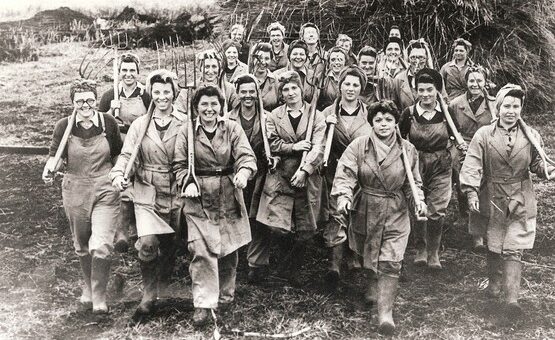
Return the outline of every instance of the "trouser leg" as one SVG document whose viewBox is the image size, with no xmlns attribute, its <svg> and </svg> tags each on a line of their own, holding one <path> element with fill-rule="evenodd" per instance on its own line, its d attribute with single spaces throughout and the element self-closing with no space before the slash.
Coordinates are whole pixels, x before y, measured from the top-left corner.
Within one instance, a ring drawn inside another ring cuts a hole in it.
<svg viewBox="0 0 555 340">
<path fill-rule="evenodd" d="M 129 230 L 131 226 L 132 222 L 134 218 L 134 209 L 133 202 L 129 201 L 121 201 L 121 208 L 115 236 L 114 248 L 117 252 L 124 253 L 128 252 L 129 242 Z"/>
<path fill-rule="evenodd" d="M 427 242 L 428 226 L 426 221 L 416 221 L 414 224 L 414 230 L 413 228 L 414 237 L 416 248 L 416 255 L 414 261 L 415 265 L 426 265 L 428 259 L 427 246 Z"/>
<path fill-rule="evenodd" d="M 258 222 L 254 220 L 251 220 L 252 239 L 249 245 L 247 253 L 247 258 L 249 267 L 263 267 L 269 265 L 270 252 L 272 240 L 272 234 L 269 228 Z"/>
<path fill-rule="evenodd" d="M 328 249 L 328 270 L 325 276 L 325 281 L 332 289 L 336 289 L 340 279 L 340 273 L 346 245 L 344 243 L 340 243 Z"/>
<path fill-rule="evenodd" d="M 190 241 L 188 247 L 192 257 L 189 269 L 192 281 L 193 304 L 195 308 L 199 308 L 214 309 L 218 307 L 219 291 L 218 262 L 217 255 L 211 253 L 202 239 Z"/>
<path fill-rule="evenodd" d="M 231 303 L 234 299 L 234 295 L 236 286 L 236 279 L 238 260 L 238 253 L 239 252 L 235 251 L 223 257 L 218 260 L 218 264 L 220 285 L 219 300 L 218 304 L 227 304 Z"/>
<path fill-rule="evenodd" d="M 377 288 L 378 276 L 372 269 L 369 273 L 367 289 L 364 295 L 364 298 L 367 303 L 371 304 L 375 304 L 377 300 Z"/>
<path fill-rule="evenodd" d="M 378 264 L 377 298 L 378 310 L 378 318 L 379 326 L 378 330 L 380 334 L 391 335 L 395 332 L 395 324 L 393 318 L 393 308 L 397 293 L 398 280 L 401 267 L 401 262 L 392 262 L 380 261 Z"/>
<path fill-rule="evenodd" d="M 443 218 L 436 220 L 428 220 L 427 241 L 427 247 L 428 257 L 427 259 L 428 267 L 432 269 L 442 269 L 441 262 L 440 264 L 439 254 L 441 243 L 443 228 Z"/>
<path fill-rule="evenodd" d="M 141 317 L 152 313 L 153 312 L 158 295 L 159 269 L 159 260 L 160 242 L 157 235 L 147 235 L 139 238 L 135 246 L 138 251 L 138 254 L 141 271 L 143 288 L 143 295 L 140 303 L 135 312 L 133 318 Z"/>
</svg>

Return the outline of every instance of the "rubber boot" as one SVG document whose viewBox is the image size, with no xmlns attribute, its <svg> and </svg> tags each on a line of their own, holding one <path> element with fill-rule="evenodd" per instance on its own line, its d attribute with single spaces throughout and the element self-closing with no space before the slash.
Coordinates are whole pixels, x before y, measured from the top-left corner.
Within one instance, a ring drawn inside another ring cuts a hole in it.
<svg viewBox="0 0 555 340">
<path fill-rule="evenodd" d="M 303 284 L 300 277 L 301 272 L 301 268 L 303 264 L 306 250 L 306 243 L 302 241 L 296 241 L 291 251 L 290 262 L 290 267 L 289 272 L 287 276 L 289 283 L 294 287 L 302 287 Z"/>
<path fill-rule="evenodd" d="M 160 244 L 159 248 L 160 250 L 160 254 L 158 258 L 158 279 L 159 277 L 158 286 L 158 298 L 164 299 L 173 297 L 172 291 L 171 293 L 168 288 L 170 284 L 172 274 L 174 269 L 176 257 L 175 253 L 176 247 L 174 240 L 173 235 L 169 235 L 160 237 Z"/>
<path fill-rule="evenodd" d="M 344 254 L 344 247 L 346 246 L 342 243 L 332 247 L 328 249 L 329 253 L 329 265 L 327 273 L 325 275 L 325 280 L 328 286 L 333 290 L 337 288 L 340 278 L 340 271 L 343 258 Z"/>
<path fill-rule="evenodd" d="M 378 281 L 376 273 L 372 271 L 370 271 L 368 284 L 367 289 L 364 295 L 364 299 L 368 304 L 372 305 L 376 304 L 377 298 L 377 283 Z"/>
<path fill-rule="evenodd" d="M 394 334 L 395 328 L 395 324 L 393 318 L 393 307 L 397 293 L 398 277 L 387 275 L 379 275 L 377 283 L 377 297 L 378 321 L 379 323 L 378 332 L 383 335 L 390 336 Z"/>
<path fill-rule="evenodd" d="M 521 307 L 518 302 L 518 298 L 520 287 L 522 264 L 520 261 L 510 260 L 503 260 L 503 287 L 505 295 L 505 298 L 507 305 L 506 313 L 509 318 L 514 321 L 523 315 L 523 311 Z"/>
<path fill-rule="evenodd" d="M 139 259 L 141 271 L 143 284 L 143 296 L 141 301 L 134 313 L 133 320 L 138 321 L 142 318 L 151 314 L 154 310 L 154 309 L 158 294 L 157 295 L 158 287 L 158 269 L 157 269 L 159 261 L 156 258 L 155 260 L 147 262 L 140 260 Z"/>
<path fill-rule="evenodd" d="M 490 297 L 497 298 L 501 295 L 501 288 L 503 273 L 502 269 L 503 265 L 503 261 L 500 255 L 492 252 L 488 252 L 487 257 L 488 283 L 486 294 Z"/>
<path fill-rule="evenodd" d="M 114 247 L 115 250 L 120 253 L 127 253 L 129 246 L 129 227 L 134 215 L 134 209 L 133 202 L 121 201 L 120 220 L 116 229 Z"/>
<path fill-rule="evenodd" d="M 89 254 L 85 256 L 80 256 L 79 258 L 84 280 L 84 282 L 82 290 L 82 294 L 79 300 L 81 304 L 82 304 L 87 308 L 92 308 L 92 297 L 91 276 L 92 258 Z"/>
<path fill-rule="evenodd" d="M 439 252 L 441 244 L 442 233 L 443 227 L 443 218 L 436 221 L 432 220 L 428 220 L 427 248 L 428 256 L 427 260 L 428 268 L 435 270 L 441 270 L 442 268 L 439 257 Z"/>
<path fill-rule="evenodd" d="M 427 222 L 423 221 L 419 221 L 415 222 L 415 226 L 414 231 L 416 247 L 416 253 L 414 261 L 414 264 L 420 266 L 426 266 L 428 257 L 427 250 L 427 241 L 428 227 Z"/>
<path fill-rule="evenodd" d="M 109 278 L 111 260 L 92 256 L 91 284 L 92 292 L 93 313 L 98 314 L 103 314 L 108 313 L 108 309 L 106 301 L 107 289 L 107 285 Z"/>
<path fill-rule="evenodd" d="M 204 326 L 208 324 L 210 320 L 210 309 L 206 308 L 196 308 L 195 306 L 193 317 L 193 326 L 197 328 Z"/>
</svg>

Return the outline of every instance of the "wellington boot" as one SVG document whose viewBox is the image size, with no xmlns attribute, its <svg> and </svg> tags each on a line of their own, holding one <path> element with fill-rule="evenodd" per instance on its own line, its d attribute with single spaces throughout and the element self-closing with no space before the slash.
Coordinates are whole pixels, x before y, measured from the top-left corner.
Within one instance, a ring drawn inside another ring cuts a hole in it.
<svg viewBox="0 0 555 340">
<path fill-rule="evenodd" d="M 501 289 L 503 273 L 502 271 L 503 265 L 503 261 L 500 255 L 492 252 L 488 252 L 487 257 L 488 282 L 487 291 L 487 296 L 494 298 L 498 298 L 501 293 Z"/>
<path fill-rule="evenodd" d="M 210 309 L 206 308 L 197 308 L 195 307 L 193 318 L 193 325 L 198 328 L 204 326 L 208 324 L 210 320 Z"/>
<path fill-rule="evenodd" d="M 98 314 L 103 314 L 108 313 L 108 307 L 106 302 L 107 290 L 107 285 L 109 277 L 111 262 L 109 259 L 100 258 L 92 256 L 91 284 L 92 292 L 93 313 Z"/>
<path fill-rule="evenodd" d="M 432 220 L 428 221 L 427 240 L 427 247 L 428 255 L 427 262 L 428 268 L 435 270 L 441 270 L 442 266 L 440 262 L 439 254 L 441 243 L 443 227 L 443 219 L 435 221 Z"/>
<path fill-rule="evenodd" d="M 147 262 L 143 261 L 140 261 L 141 272 L 142 276 L 143 286 L 143 296 L 141 301 L 135 312 L 133 318 L 135 319 L 139 317 L 149 315 L 153 313 L 158 294 L 157 295 L 158 285 L 158 269 L 157 271 L 158 262 L 156 258 L 155 260 Z"/>
<path fill-rule="evenodd" d="M 120 253 L 127 253 L 129 246 L 129 228 L 134 216 L 134 209 L 133 202 L 122 202 L 121 206 L 120 215 L 120 219 L 116 229 L 114 244 L 114 250 Z"/>
<path fill-rule="evenodd" d="M 247 282 L 250 284 L 256 284 L 264 281 L 266 278 L 268 274 L 268 269 L 265 265 L 264 267 L 249 267 L 249 269 L 247 277 Z"/>
<path fill-rule="evenodd" d="M 329 264 L 327 273 L 325 275 L 325 281 L 328 286 L 333 290 L 335 290 L 339 284 L 341 267 L 344 254 L 344 244 L 335 245 L 335 246 L 328 250 L 329 252 Z"/>
<path fill-rule="evenodd" d="M 414 233 L 416 248 L 416 255 L 414 259 L 414 264 L 418 266 L 426 266 L 428 257 L 427 248 L 427 237 L 428 229 L 427 222 L 420 222 L 415 222 Z"/>
<path fill-rule="evenodd" d="M 170 247 L 161 252 L 158 258 L 158 273 L 159 277 L 158 288 L 158 298 L 165 299 L 170 298 L 174 296 L 169 288 L 174 268 L 175 262 L 175 249 L 172 244 Z"/>
<path fill-rule="evenodd" d="M 390 336 L 394 334 L 395 330 L 395 324 L 393 318 L 393 308 L 397 292 L 398 278 L 394 276 L 383 275 L 379 275 L 377 283 L 377 295 L 378 319 L 379 325 L 378 332 L 383 335 Z"/>
<path fill-rule="evenodd" d="M 84 305 L 87 309 L 92 307 L 92 295 L 91 278 L 92 258 L 89 254 L 85 256 L 80 256 L 79 258 L 82 271 L 83 275 L 84 282 L 82 290 L 82 294 L 79 300 L 80 303 Z"/>
<path fill-rule="evenodd" d="M 473 236 L 473 250 L 476 252 L 483 252 L 487 250 L 487 248 L 484 244 L 484 240 L 482 236 L 475 236 L 477 235 Z"/>
<path fill-rule="evenodd" d="M 518 297 L 520 289 L 521 274 L 522 268 L 522 264 L 520 261 L 508 260 L 503 260 L 503 288 L 505 295 L 505 299 L 507 306 L 506 313 L 508 317 L 514 321 L 523 315 L 523 311 L 521 307 L 518 302 Z"/>
<path fill-rule="evenodd" d="M 368 285 L 366 291 L 364 295 L 364 298 L 367 303 L 371 305 L 375 305 L 377 300 L 377 277 L 375 273 L 374 272 L 370 272 Z"/>
<path fill-rule="evenodd" d="M 306 250 L 306 243 L 304 242 L 296 241 L 291 251 L 290 264 L 290 268 L 289 272 L 287 276 L 289 282 L 291 286 L 296 287 L 302 287 L 303 283 L 301 280 L 301 268 L 303 264 Z"/>
</svg>

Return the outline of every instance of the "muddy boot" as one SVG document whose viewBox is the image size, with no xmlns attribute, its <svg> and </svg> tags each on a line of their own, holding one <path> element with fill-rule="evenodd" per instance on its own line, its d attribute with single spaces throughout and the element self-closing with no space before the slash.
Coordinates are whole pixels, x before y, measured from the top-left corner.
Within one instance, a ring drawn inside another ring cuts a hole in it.
<svg viewBox="0 0 555 340">
<path fill-rule="evenodd" d="M 395 325 L 392 314 L 395 300 L 397 292 L 398 278 L 394 276 L 384 275 L 379 275 L 377 283 L 377 297 L 378 321 L 379 323 L 378 332 L 383 335 L 390 336 L 394 334 L 395 330 Z"/>
<path fill-rule="evenodd" d="M 115 238 L 114 243 L 114 248 L 117 252 L 122 253 L 127 253 L 129 246 L 129 241 L 128 243 L 129 235 L 129 226 L 133 218 L 134 210 L 133 202 L 128 202 L 126 201 L 121 203 L 120 217 L 119 222 L 116 228 Z"/>
<path fill-rule="evenodd" d="M 441 243 L 443 224 L 443 219 L 441 219 L 436 221 L 432 220 L 428 220 L 427 241 L 427 246 L 428 256 L 427 260 L 428 268 L 435 270 L 441 270 L 442 268 L 439 257 L 439 254 Z"/>
<path fill-rule="evenodd" d="M 160 254 L 158 258 L 158 269 L 159 273 L 158 292 L 158 298 L 165 299 L 173 297 L 172 291 L 171 293 L 168 288 L 170 284 L 172 274 L 174 269 L 176 257 L 175 254 L 175 250 L 176 248 L 173 237 L 162 237 L 160 244 Z"/>
<path fill-rule="evenodd" d="M 344 253 L 344 242 L 333 247 L 328 249 L 329 255 L 329 265 L 328 270 L 324 278 L 326 283 L 330 289 L 334 290 L 337 288 L 340 278 L 340 271 Z"/>
<path fill-rule="evenodd" d="M 520 261 L 510 260 L 503 260 L 503 287 L 505 295 L 505 299 L 507 304 L 506 313 L 509 319 L 515 321 L 523 315 L 523 311 L 518 302 L 518 298 L 520 287 L 522 264 Z"/>
<path fill-rule="evenodd" d="M 416 250 L 416 254 L 414 260 L 414 264 L 418 266 L 426 266 L 428 257 L 427 250 L 427 239 L 428 229 L 427 222 L 423 221 L 415 222 L 414 232 L 415 236 Z"/>
<path fill-rule="evenodd" d="M 133 318 L 134 321 L 141 321 L 145 317 L 153 313 L 157 298 L 158 282 L 158 261 L 157 259 L 147 262 L 139 260 L 140 264 L 143 284 L 143 296 L 141 301 L 134 313 Z"/>
<path fill-rule="evenodd" d="M 197 328 L 204 326 L 208 324 L 210 320 L 210 309 L 206 308 L 199 308 L 195 307 L 193 318 L 193 326 Z"/>
<path fill-rule="evenodd" d="M 473 245 L 473 250 L 476 252 L 482 252 L 486 251 L 487 248 L 486 247 L 484 244 L 484 240 L 482 236 L 473 235 L 472 237 Z"/>
<path fill-rule="evenodd" d="M 109 259 L 105 259 L 96 257 L 92 257 L 91 283 L 92 293 L 93 313 L 98 314 L 103 314 L 108 313 L 108 307 L 106 301 L 107 289 L 107 285 L 109 278 L 110 268 L 111 262 Z"/>
<path fill-rule="evenodd" d="M 377 300 L 377 275 L 372 270 L 369 275 L 369 280 L 366 292 L 365 291 L 364 298 L 365 302 L 371 305 L 375 305 Z"/>
<path fill-rule="evenodd" d="M 92 297 L 91 278 L 91 274 L 92 258 L 89 254 L 85 256 L 80 256 L 79 258 L 84 280 L 84 282 L 82 290 L 82 294 L 79 301 L 84 307 L 88 309 L 92 308 Z"/>
<path fill-rule="evenodd" d="M 288 273 L 287 278 L 291 286 L 296 287 L 302 287 L 303 283 L 301 280 L 301 268 L 303 264 L 306 250 L 306 243 L 301 241 L 296 241 L 291 251 L 290 262 L 290 268 Z"/>
<path fill-rule="evenodd" d="M 501 292 L 502 276 L 503 276 L 502 269 L 503 265 L 503 261 L 500 255 L 492 252 L 488 252 L 487 257 L 488 283 L 486 292 L 489 297 L 496 298 L 500 296 Z"/>
</svg>

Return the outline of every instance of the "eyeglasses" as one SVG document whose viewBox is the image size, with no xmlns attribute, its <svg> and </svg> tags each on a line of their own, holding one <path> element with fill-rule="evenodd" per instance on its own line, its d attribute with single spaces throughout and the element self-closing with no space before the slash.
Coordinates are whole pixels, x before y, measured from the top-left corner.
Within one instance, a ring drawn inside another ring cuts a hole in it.
<svg viewBox="0 0 555 340">
<path fill-rule="evenodd" d="M 426 57 L 424 56 L 411 56 L 410 55 L 409 60 L 426 60 Z"/>
<path fill-rule="evenodd" d="M 83 106 L 85 102 L 91 107 L 95 104 L 96 100 L 97 99 L 90 98 L 86 100 L 81 99 L 77 100 L 75 100 L 75 105 L 76 103 L 78 107 L 82 107 Z"/>
</svg>

